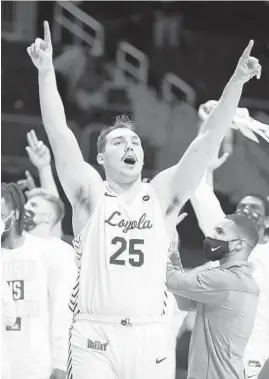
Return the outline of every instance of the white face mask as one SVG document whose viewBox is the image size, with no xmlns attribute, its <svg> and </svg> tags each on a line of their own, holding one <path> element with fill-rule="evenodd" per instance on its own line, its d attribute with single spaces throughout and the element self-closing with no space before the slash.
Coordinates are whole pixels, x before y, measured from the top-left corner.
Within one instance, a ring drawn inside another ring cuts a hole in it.
<svg viewBox="0 0 269 379">
<path fill-rule="evenodd" d="M 10 218 L 13 215 L 14 211 L 12 211 L 8 217 L 3 220 L 1 220 L 1 237 L 3 233 L 11 229 L 12 225 L 13 225 L 13 221 L 11 224 L 9 227 L 9 228 L 6 229 L 6 223 Z"/>
</svg>

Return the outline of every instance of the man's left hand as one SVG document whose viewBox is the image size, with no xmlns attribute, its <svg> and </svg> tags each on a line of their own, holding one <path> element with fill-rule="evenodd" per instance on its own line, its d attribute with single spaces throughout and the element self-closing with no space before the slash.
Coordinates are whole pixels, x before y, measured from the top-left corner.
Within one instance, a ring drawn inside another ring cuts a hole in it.
<svg viewBox="0 0 269 379">
<path fill-rule="evenodd" d="M 53 369 L 51 374 L 50 379 L 66 379 L 66 372 L 62 370 L 56 368 L 54 369 Z"/>
</svg>

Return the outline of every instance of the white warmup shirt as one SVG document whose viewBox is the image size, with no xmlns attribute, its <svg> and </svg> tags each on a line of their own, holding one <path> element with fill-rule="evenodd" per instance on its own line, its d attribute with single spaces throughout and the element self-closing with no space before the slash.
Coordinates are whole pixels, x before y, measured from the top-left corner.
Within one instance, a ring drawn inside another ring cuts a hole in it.
<svg viewBox="0 0 269 379">
<path fill-rule="evenodd" d="M 244 360 L 246 367 L 248 360 L 260 362 L 261 366 L 264 364 L 265 360 L 269 358 L 269 243 L 264 244 L 259 244 L 254 248 L 249 257 L 249 261 L 253 263 L 254 268 L 252 274 L 260 288 L 260 292 L 258 306 L 252 332 L 247 345 L 244 356 Z M 203 180 L 191 200 L 193 206 L 198 220 L 199 225 L 204 234 L 208 235 L 217 222 L 225 217 L 225 215 L 218 200 L 210 186 Z"/>
<path fill-rule="evenodd" d="M 10 379 L 11 374 L 10 363 L 8 357 L 7 350 L 6 352 L 7 347 L 6 347 L 4 331 L 7 326 L 13 326 L 16 321 L 16 313 L 15 302 L 14 302 L 11 290 L 6 281 L 5 281 L 2 276 L 1 281 L 1 315 L 2 319 L 1 344 L 1 379 Z"/>
<path fill-rule="evenodd" d="M 3 276 L 11 288 L 16 305 L 17 319 L 13 327 L 7 327 L 4 332 L 11 369 L 12 379 L 40 379 L 49 378 L 52 369 L 57 368 L 65 371 L 68 351 L 68 334 L 70 325 L 72 321 L 72 314 L 68 308 L 68 303 L 76 275 L 76 269 L 73 250 L 69 245 L 56 238 L 44 240 L 25 233 L 25 243 L 17 249 L 2 249 L 2 258 Z"/>
</svg>

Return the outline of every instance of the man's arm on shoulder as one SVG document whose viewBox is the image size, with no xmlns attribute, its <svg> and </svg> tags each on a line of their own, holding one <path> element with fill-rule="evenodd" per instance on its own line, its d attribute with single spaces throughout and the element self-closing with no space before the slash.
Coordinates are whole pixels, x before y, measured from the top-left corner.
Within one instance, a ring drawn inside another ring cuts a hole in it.
<svg viewBox="0 0 269 379">
<path fill-rule="evenodd" d="M 184 272 L 175 270 L 171 264 L 168 264 L 167 271 L 167 280 L 168 290 L 175 294 L 186 298 L 192 300 L 203 303 L 220 303 L 227 295 L 227 290 L 232 289 L 232 277 L 228 270 L 224 270 L 220 268 L 216 268 L 208 269 L 208 264 L 195 268 L 186 273 Z"/>
<path fill-rule="evenodd" d="M 152 184 L 159 197 L 162 206 L 168 216 L 174 211 L 178 211 L 191 196 L 201 181 L 206 171 L 207 167 L 232 123 L 234 115 L 240 99 L 244 83 L 257 74 L 260 68 L 255 58 L 250 57 L 250 53 L 253 45 L 253 41 L 251 41 L 240 58 L 236 69 L 234 73 L 226 86 L 218 103 L 212 111 L 204 123 L 199 134 L 191 144 L 178 164 L 160 173 L 152 180 Z"/>
</svg>

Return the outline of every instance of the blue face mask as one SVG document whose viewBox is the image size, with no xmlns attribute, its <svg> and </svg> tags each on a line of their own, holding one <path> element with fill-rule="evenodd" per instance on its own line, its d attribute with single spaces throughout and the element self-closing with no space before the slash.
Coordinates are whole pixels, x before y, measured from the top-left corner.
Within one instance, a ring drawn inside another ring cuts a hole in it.
<svg viewBox="0 0 269 379">
<path fill-rule="evenodd" d="M 210 237 L 206 237 L 203 243 L 205 258 L 210 261 L 216 261 L 220 260 L 226 256 L 230 253 L 229 244 L 229 242 L 237 241 L 241 239 L 239 238 L 228 241 L 221 240 L 212 238 Z"/>
</svg>

